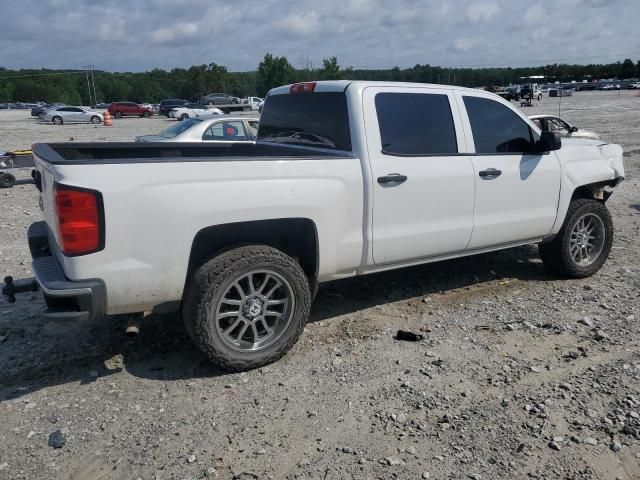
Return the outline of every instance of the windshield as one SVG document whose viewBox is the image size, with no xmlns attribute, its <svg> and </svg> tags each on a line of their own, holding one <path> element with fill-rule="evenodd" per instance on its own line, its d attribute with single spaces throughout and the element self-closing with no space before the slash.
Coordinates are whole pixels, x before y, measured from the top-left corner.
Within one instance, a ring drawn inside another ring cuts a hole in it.
<svg viewBox="0 0 640 480">
<path fill-rule="evenodd" d="M 324 92 L 320 93 L 307 93 L 272 95 L 267 97 L 261 119 L 258 134 L 258 140 L 284 144 L 288 144 L 336 150 L 351 150 L 351 143 L 346 96 L 344 92 Z"/>
<path fill-rule="evenodd" d="M 175 124 L 159 133 L 159 137 L 160 136 L 167 138 L 173 138 L 185 131 L 191 127 L 201 122 L 202 120 L 198 118 L 189 118 Z"/>
</svg>

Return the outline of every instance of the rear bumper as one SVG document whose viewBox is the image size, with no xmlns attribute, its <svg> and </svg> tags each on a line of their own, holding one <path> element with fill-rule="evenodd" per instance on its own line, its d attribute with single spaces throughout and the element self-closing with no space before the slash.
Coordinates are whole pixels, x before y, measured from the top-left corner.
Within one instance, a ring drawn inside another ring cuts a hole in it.
<svg viewBox="0 0 640 480">
<path fill-rule="evenodd" d="M 50 247 L 47 226 L 45 222 L 36 222 L 29 227 L 27 235 L 32 258 L 32 267 L 36 281 L 42 293 L 48 308 L 45 313 L 48 318 L 66 320 L 88 320 L 102 316 L 105 310 L 106 289 L 103 282 L 98 279 L 75 281 L 67 280 L 62 267 Z"/>
</svg>

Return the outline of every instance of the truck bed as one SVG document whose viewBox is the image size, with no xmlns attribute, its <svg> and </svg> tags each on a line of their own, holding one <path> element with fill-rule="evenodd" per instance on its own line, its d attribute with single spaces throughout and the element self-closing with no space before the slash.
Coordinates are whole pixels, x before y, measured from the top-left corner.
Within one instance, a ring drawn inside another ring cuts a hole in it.
<svg viewBox="0 0 640 480">
<path fill-rule="evenodd" d="M 343 158 L 353 156 L 348 154 L 301 147 L 266 144 L 231 144 L 175 143 L 160 142 L 156 143 L 136 143 L 120 142 L 118 143 L 38 143 L 33 146 L 34 155 L 45 162 L 58 165 L 72 164 L 157 163 L 184 162 L 245 161 L 331 159 Z"/>
</svg>

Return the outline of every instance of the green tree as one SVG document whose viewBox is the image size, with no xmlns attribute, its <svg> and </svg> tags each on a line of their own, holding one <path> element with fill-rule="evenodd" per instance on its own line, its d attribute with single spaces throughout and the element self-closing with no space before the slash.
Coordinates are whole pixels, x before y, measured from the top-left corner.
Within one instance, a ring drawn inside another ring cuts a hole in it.
<svg viewBox="0 0 640 480">
<path fill-rule="evenodd" d="M 275 57 L 271 54 L 267 53 L 259 65 L 256 80 L 257 92 L 259 96 L 264 96 L 272 88 L 287 84 L 292 82 L 294 78 L 294 69 L 285 57 Z"/>
<path fill-rule="evenodd" d="M 337 57 L 333 56 L 329 58 L 323 58 L 323 66 L 318 72 L 320 80 L 335 80 L 342 79 L 342 73 L 337 61 Z"/>
<path fill-rule="evenodd" d="M 621 67 L 620 72 L 618 76 L 619 79 L 627 79 L 635 77 L 636 70 L 634 65 L 631 59 L 625 59 Z"/>
</svg>

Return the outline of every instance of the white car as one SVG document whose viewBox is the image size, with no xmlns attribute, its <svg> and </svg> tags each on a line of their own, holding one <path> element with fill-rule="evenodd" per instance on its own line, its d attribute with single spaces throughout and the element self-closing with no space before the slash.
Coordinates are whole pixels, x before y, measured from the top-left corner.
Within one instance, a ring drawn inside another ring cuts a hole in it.
<svg viewBox="0 0 640 480">
<path fill-rule="evenodd" d="M 146 135 L 136 137 L 135 142 L 206 142 L 229 143 L 252 143 L 256 140 L 259 118 L 249 116 L 215 115 L 203 116 L 192 118 L 188 118 L 164 130 L 157 135 Z"/>
<path fill-rule="evenodd" d="M 204 115 L 219 114 L 223 114 L 223 111 L 217 108 L 207 105 L 198 104 L 194 103 L 190 103 L 181 107 L 177 107 L 173 109 L 169 112 L 169 118 L 174 118 L 178 120 L 184 120 L 188 118 L 194 118 L 199 117 Z"/>
<path fill-rule="evenodd" d="M 255 144 L 35 143 L 35 180 L 45 221 L 35 223 L 27 230 L 35 277 L 54 318 L 88 318 L 128 313 L 133 326 L 149 312 L 180 312 L 189 336 L 218 367 L 236 371 L 260 367 L 283 356 L 303 333 L 319 283 L 534 243 L 546 268 L 569 278 L 585 278 L 600 270 L 613 247 L 614 223 L 605 201 L 625 176 L 621 146 L 588 139 L 561 139 L 559 134 L 541 130 L 518 108 L 494 94 L 456 86 L 343 80 L 287 85 L 269 91 Z M 197 139 L 204 140 L 209 131 L 223 140 L 232 121 L 240 130 L 246 117 L 210 118 Z M 188 119 L 197 129 L 205 122 L 201 119 Z M 591 282 L 609 281 L 601 276 Z"/>
<path fill-rule="evenodd" d="M 86 123 L 99 124 L 103 122 L 103 117 L 102 113 L 81 107 L 71 106 L 60 106 L 49 109 L 39 116 L 42 121 L 51 122 L 57 125 L 61 125 L 64 123 Z"/>
<path fill-rule="evenodd" d="M 545 131 L 557 132 L 563 137 L 586 138 L 599 140 L 600 136 L 594 132 L 579 129 L 577 126 L 573 126 L 559 117 L 551 115 L 535 115 L 529 117 L 540 130 Z"/>
</svg>

